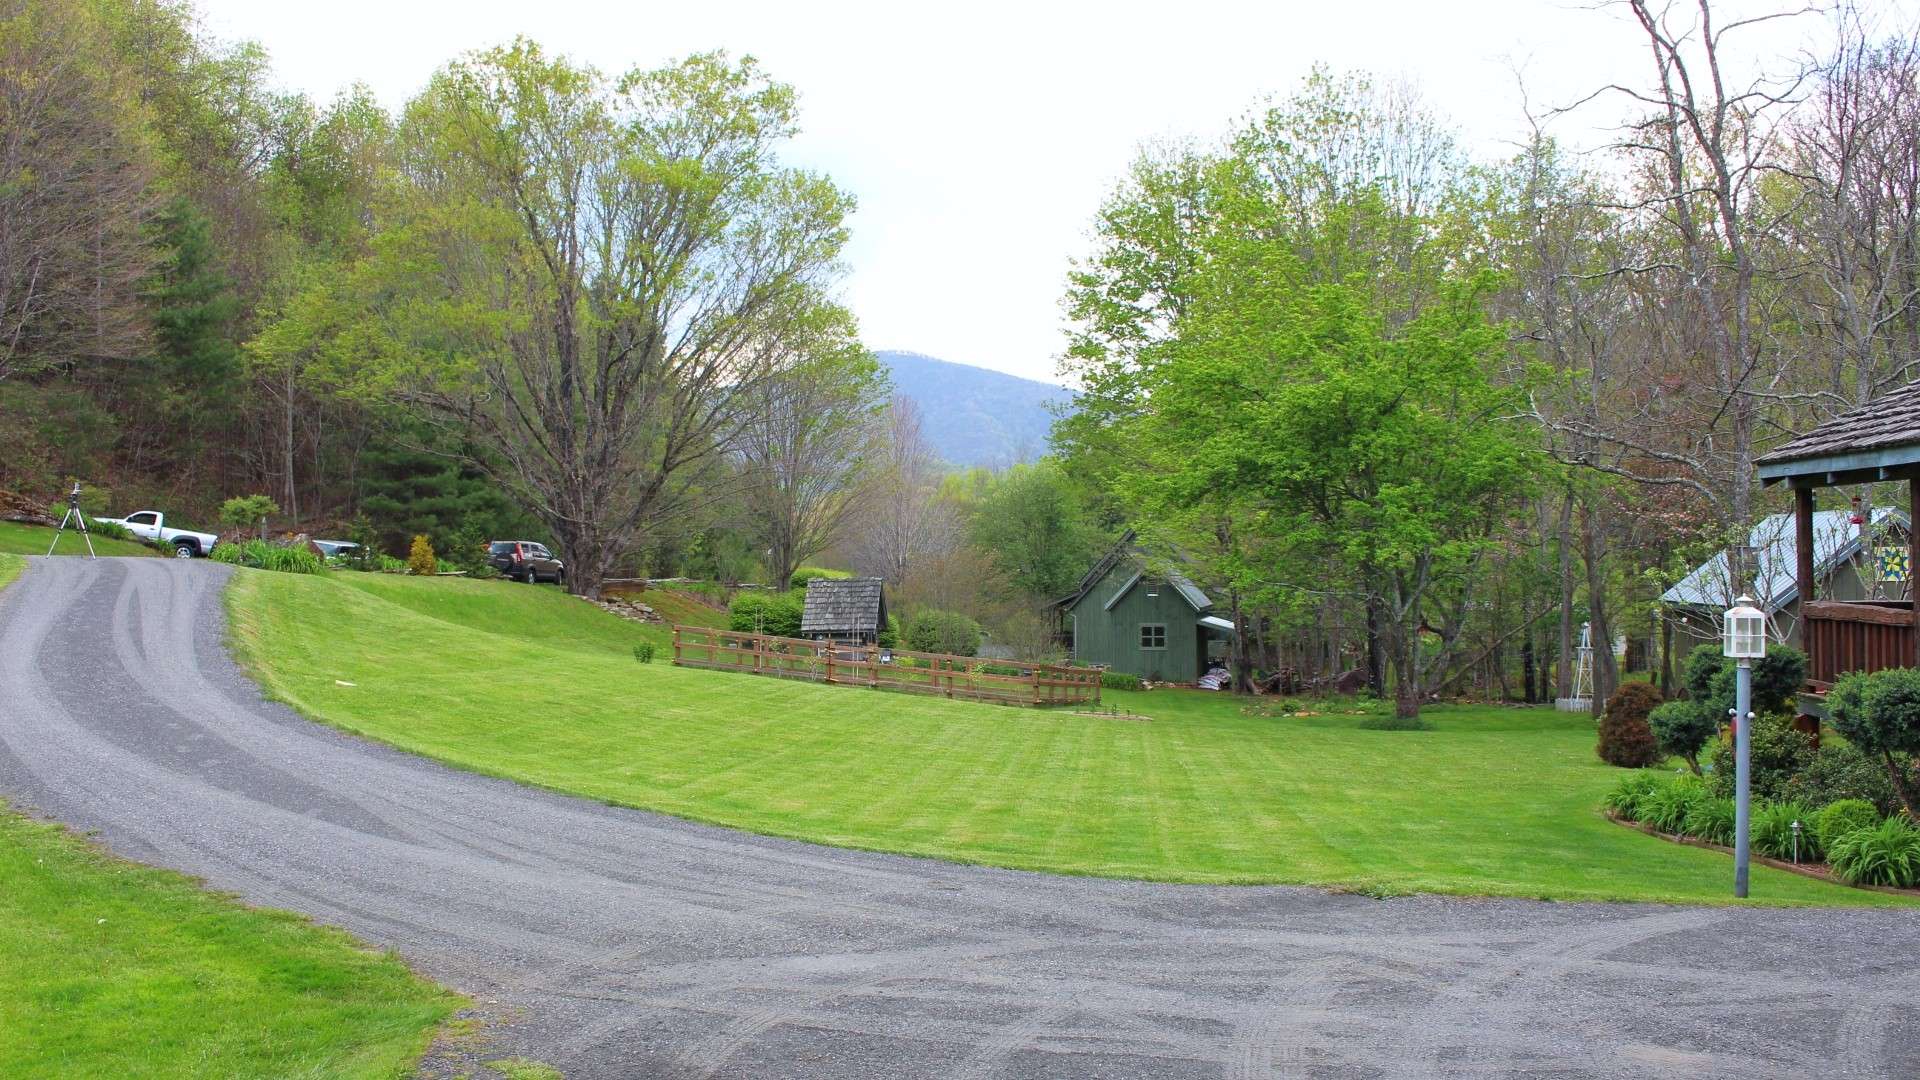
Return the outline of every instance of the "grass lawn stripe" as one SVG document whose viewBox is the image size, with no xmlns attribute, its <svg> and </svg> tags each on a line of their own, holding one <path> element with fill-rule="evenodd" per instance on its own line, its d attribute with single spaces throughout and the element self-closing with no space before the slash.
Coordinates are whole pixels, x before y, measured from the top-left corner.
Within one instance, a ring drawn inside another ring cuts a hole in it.
<svg viewBox="0 0 1920 1080">
<path fill-rule="evenodd" d="M 1543 709 L 1436 707 L 1433 732 L 1362 731 L 1359 715 L 1247 716 L 1244 699 L 1195 691 L 1108 692 L 1109 704 L 1152 719 L 1134 722 L 689 669 L 633 661 L 635 642 L 667 640 L 662 628 L 621 620 L 552 589 L 497 582 L 338 573 L 316 578 L 242 571 L 228 596 L 237 648 L 268 689 L 312 717 L 460 766 L 605 801 L 781 836 L 1016 868 L 1200 883 L 1300 883 L 1369 890 L 1730 903 L 1731 864 L 1722 854 L 1667 844 L 1608 823 L 1594 809 L 1621 774 L 1594 759 L 1592 721 Z M 1756 867 L 1757 902 L 1881 906 L 1897 899 Z"/>
</svg>

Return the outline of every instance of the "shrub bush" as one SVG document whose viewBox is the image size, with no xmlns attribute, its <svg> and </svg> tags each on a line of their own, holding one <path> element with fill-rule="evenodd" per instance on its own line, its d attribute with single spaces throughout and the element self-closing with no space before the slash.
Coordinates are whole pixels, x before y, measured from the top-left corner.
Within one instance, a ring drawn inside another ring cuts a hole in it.
<svg viewBox="0 0 1920 1080">
<path fill-rule="evenodd" d="M 1804 653 L 1785 645 L 1772 644 L 1752 668 L 1752 709 L 1758 716 L 1794 711 L 1798 692 L 1806 677 L 1807 659 Z M 1718 643 L 1705 643 L 1695 648 L 1686 660 L 1684 680 L 1690 698 L 1712 707 L 1719 718 L 1725 716 L 1734 703 L 1737 668 L 1725 658 Z"/>
<path fill-rule="evenodd" d="M 411 541 L 407 563 L 410 573 L 421 576 L 431 576 L 438 572 L 438 562 L 429 538 L 423 534 L 416 534 Z"/>
<path fill-rule="evenodd" d="M 96 538 L 104 538 L 144 544 L 145 541 L 125 526 L 117 522 L 89 519 L 87 523 L 87 531 Z M 62 507 L 62 515 L 66 508 Z"/>
<path fill-rule="evenodd" d="M 1731 845 L 1735 837 L 1736 809 L 1734 799 L 1707 796 L 1690 801 L 1683 822 L 1684 835 L 1718 844 Z"/>
<path fill-rule="evenodd" d="M 1723 669 L 1727 668 L 1727 659 L 1722 652 L 1722 646 L 1716 642 L 1708 642 L 1697 646 L 1686 656 L 1682 677 L 1683 684 L 1690 699 L 1712 704 L 1715 695 L 1714 684 Z"/>
<path fill-rule="evenodd" d="M 317 574 L 326 569 L 323 560 L 306 547 L 287 547 L 256 539 L 240 542 L 216 545 L 209 557 L 219 562 L 284 573 Z"/>
<path fill-rule="evenodd" d="M 1625 776 L 1605 798 L 1605 806 L 1618 816 L 1630 821 L 1638 820 L 1638 808 L 1644 799 L 1669 781 L 1661 774 L 1648 770 L 1640 770 Z"/>
<path fill-rule="evenodd" d="M 1810 736 L 1793 728 L 1789 719 L 1779 715 L 1761 715 L 1754 723 L 1750 752 L 1750 784 L 1752 797 L 1779 802 L 1790 797 L 1788 786 L 1792 779 L 1806 770 L 1814 760 L 1815 750 Z M 1709 786 L 1717 796 L 1730 797 L 1734 794 L 1736 753 L 1731 741 L 1722 739 L 1714 743 L 1713 772 L 1709 779 Z"/>
<path fill-rule="evenodd" d="M 1101 673 L 1101 685 L 1103 689 L 1130 691 L 1137 691 L 1141 689 L 1142 685 L 1139 677 L 1131 673 L 1107 670 Z"/>
<path fill-rule="evenodd" d="M 911 617 L 905 626 L 904 639 L 906 648 L 912 651 L 967 656 L 976 656 L 981 640 L 981 631 L 978 623 L 964 614 L 936 609 L 922 609 Z"/>
<path fill-rule="evenodd" d="M 655 654 L 655 646 L 651 643 L 638 643 L 633 646 L 633 656 L 640 663 L 647 664 L 651 662 Z"/>
<path fill-rule="evenodd" d="M 1836 681 L 1827 698 L 1832 726 L 1866 755 L 1881 757 L 1902 775 L 1890 779 L 1900 800 L 1911 814 L 1916 810 L 1916 800 L 1900 758 L 1920 753 L 1920 670 L 1899 667 L 1866 674 L 1856 673 L 1845 675 Z"/>
<path fill-rule="evenodd" d="M 797 637 L 800 633 L 803 610 L 803 599 L 796 593 L 773 593 L 761 591 L 743 591 L 735 596 L 729 607 L 729 629 L 737 632 L 758 633 L 787 637 Z"/>
<path fill-rule="evenodd" d="M 844 579 L 853 576 L 848 572 L 815 567 L 802 567 L 795 570 L 790 577 L 788 585 L 790 589 L 804 591 L 810 582 L 817 579 Z"/>
<path fill-rule="evenodd" d="M 1711 797 L 1701 783 L 1694 778 L 1689 777 L 1669 782 L 1650 792 L 1639 801 L 1636 807 L 1639 821 L 1661 832 L 1684 834 L 1689 813 L 1694 803 Z"/>
<path fill-rule="evenodd" d="M 1833 841 L 1829 849 L 1829 863 L 1836 875 L 1848 883 L 1908 888 L 1920 883 L 1920 832 L 1904 818 L 1886 818 L 1875 825 L 1850 831 Z"/>
<path fill-rule="evenodd" d="M 1883 817 L 1872 804 L 1861 800 L 1840 800 L 1818 811 L 1814 818 L 1814 829 L 1816 840 L 1823 849 L 1830 852 L 1839 839 L 1851 832 L 1877 825 Z"/>
<path fill-rule="evenodd" d="M 217 544 L 209 554 L 209 558 L 217 562 L 233 565 L 253 566 L 258 564 L 249 561 L 247 548 L 251 545 L 262 544 L 258 539 L 244 542 Z"/>
<path fill-rule="evenodd" d="M 1760 803 L 1753 808 L 1750 823 L 1750 841 L 1755 851 L 1773 858 L 1805 862 L 1820 861 L 1822 853 L 1812 825 L 1812 810 L 1798 802 Z M 1802 826 L 1798 839 L 1797 854 L 1792 826 L 1797 820 Z"/>
<path fill-rule="evenodd" d="M 1696 775 L 1700 774 L 1699 755 L 1718 731 L 1718 718 L 1710 704 L 1692 699 L 1666 702 L 1653 709 L 1646 718 L 1659 748 L 1664 754 L 1682 757 Z"/>
<path fill-rule="evenodd" d="M 1663 701 L 1660 692 L 1651 683 L 1631 682 L 1622 685 L 1608 701 L 1600 725 L 1597 753 L 1604 762 L 1621 767 L 1637 768 L 1655 764 L 1661 760 L 1661 755 L 1647 716 Z"/>
<path fill-rule="evenodd" d="M 1891 814 L 1898 807 L 1898 800 L 1884 762 L 1868 756 L 1843 739 L 1829 738 L 1822 742 L 1809 765 L 1788 780 L 1785 786 L 1785 797 L 1802 803 L 1815 810 L 1844 799 L 1864 800 L 1875 805 L 1883 815 Z"/>
</svg>

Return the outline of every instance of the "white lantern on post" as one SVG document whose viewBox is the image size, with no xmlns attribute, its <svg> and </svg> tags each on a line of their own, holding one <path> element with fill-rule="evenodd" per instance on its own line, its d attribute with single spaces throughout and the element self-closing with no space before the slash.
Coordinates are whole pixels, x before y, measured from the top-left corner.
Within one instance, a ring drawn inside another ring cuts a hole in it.
<svg viewBox="0 0 1920 1080">
<path fill-rule="evenodd" d="M 1764 613 L 1756 607 L 1751 597 L 1744 595 L 1735 600 L 1735 606 L 1724 612 L 1723 655 L 1729 658 L 1748 661 L 1764 657 L 1766 646 L 1766 621 Z"/>
<path fill-rule="evenodd" d="M 1724 614 L 1723 655 L 1736 661 L 1735 743 L 1736 747 L 1735 897 L 1745 898 L 1748 894 L 1749 862 L 1750 758 L 1752 715 L 1752 661 L 1765 657 L 1766 631 L 1765 614 L 1755 607 L 1752 597 L 1743 595 Z"/>
</svg>

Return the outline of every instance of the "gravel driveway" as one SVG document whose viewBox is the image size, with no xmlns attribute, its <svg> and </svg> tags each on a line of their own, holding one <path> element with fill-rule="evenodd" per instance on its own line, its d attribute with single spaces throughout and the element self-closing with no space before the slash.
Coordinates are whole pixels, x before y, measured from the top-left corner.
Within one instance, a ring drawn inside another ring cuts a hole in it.
<svg viewBox="0 0 1920 1080">
<path fill-rule="evenodd" d="M 497 1048 L 551 1062 L 572 1077 L 1683 1077 L 1920 1077 L 1920 917 L 1911 912 L 1742 910 L 1429 898 L 1378 900 L 1291 888 L 1210 888 L 1056 877 L 817 847 L 601 806 L 456 771 L 312 724 L 262 697 L 223 651 L 225 567 L 199 561 L 38 559 L 0 598 L 0 796 L 99 834 L 118 853 L 197 874 L 254 902 L 301 911 L 404 953 L 422 970 L 509 1015 Z"/>
</svg>

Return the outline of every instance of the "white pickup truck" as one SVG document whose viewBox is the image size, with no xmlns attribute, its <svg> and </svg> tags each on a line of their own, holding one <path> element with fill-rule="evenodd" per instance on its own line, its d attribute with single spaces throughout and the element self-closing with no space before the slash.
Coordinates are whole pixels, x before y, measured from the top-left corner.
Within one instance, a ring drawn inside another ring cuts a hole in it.
<svg viewBox="0 0 1920 1080">
<path fill-rule="evenodd" d="M 181 558 L 203 557 L 209 555 L 218 540 L 218 535 L 165 527 L 164 513 L 142 510 L 119 519 L 101 518 L 95 520 L 122 526 L 145 540 L 173 548 L 175 556 Z"/>
</svg>

